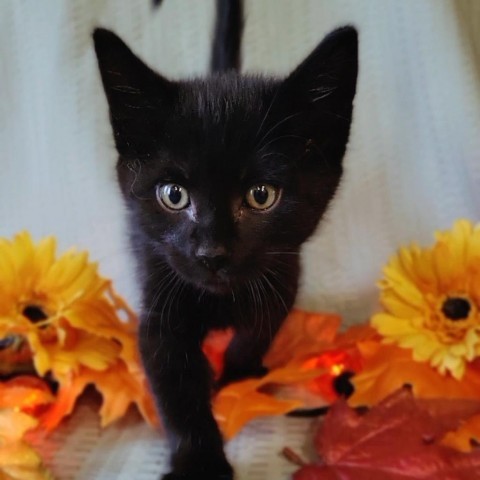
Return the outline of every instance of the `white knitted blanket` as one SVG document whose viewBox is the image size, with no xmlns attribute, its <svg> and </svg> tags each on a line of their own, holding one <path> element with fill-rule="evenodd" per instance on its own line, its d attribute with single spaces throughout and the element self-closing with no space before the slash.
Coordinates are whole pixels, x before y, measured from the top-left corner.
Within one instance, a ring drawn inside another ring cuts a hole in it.
<svg viewBox="0 0 480 480">
<path fill-rule="evenodd" d="M 287 74 L 332 28 L 347 23 L 356 25 L 360 32 L 360 72 L 352 132 L 342 187 L 319 231 L 305 248 L 303 286 L 297 303 L 303 308 L 341 312 L 347 322 L 364 321 L 377 305 L 376 283 L 382 266 L 399 245 L 415 241 L 430 243 L 434 229 L 448 228 L 456 217 L 480 220 L 480 0 L 252 0 L 248 1 L 243 55 L 245 70 Z M 105 101 L 92 48 L 91 31 L 97 25 L 113 28 L 137 53 L 167 76 L 180 77 L 201 74 L 207 69 L 214 12 L 212 0 L 168 0 L 153 14 L 149 0 L 57 0 L 33 1 L 3 0 L 0 4 L 0 236 L 10 236 L 22 229 L 29 229 L 36 238 L 48 234 L 57 235 L 61 249 L 74 245 L 89 250 L 105 275 L 112 277 L 118 290 L 137 306 L 138 295 L 126 241 L 123 211 L 115 181 L 114 165 L 116 160 Z M 98 434 L 86 413 L 52 457 L 58 479 L 153 479 L 163 457 L 154 455 L 158 438 L 138 423 L 128 430 L 117 427 Z M 251 425 L 232 444 L 229 451 L 241 479 L 287 479 L 288 469 L 277 457 L 278 444 L 298 443 L 301 431 L 309 428 L 305 422 L 280 419 Z"/>
</svg>

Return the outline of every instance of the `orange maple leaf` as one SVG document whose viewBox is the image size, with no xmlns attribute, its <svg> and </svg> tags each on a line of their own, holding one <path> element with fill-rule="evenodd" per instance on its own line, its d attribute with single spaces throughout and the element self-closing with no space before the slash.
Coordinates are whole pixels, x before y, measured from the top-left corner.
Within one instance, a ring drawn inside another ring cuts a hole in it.
<svg viewBox="0 0 480 480">
<path fill-rule="evenodd" d="M 349 401 L 350 406 L 371 406 L 376 404 L 393 392 L 407 384 L 411 386 L 414 394 L 417 398 L 450 398 L 480 400 L 480 365 L 476 362 L 472 362 L 467 366 L 464 377 L 459 381 L 450 375 L 442 375 L 427 363 L 417 362 L 413 360 L 411 351 L 389 344 L 383 344 L 375 340 L 370 340 L 357 344 L 363 360 L 363 370 L 352 378 L 355 391 Z"/>
<path fill-rule="evenodd" d="M 337 334 L 341 321 L 340 316 L 334 314 L 322 313 L 315 313 L 294 309 L 288 316 L 274 339 L 270 348 L 263 360 L 264 365 L 270 369 L 276 368 L 297 362 L 300 363 L 313 355 L 317 355 L 322 351 L 331 346 Z"/>
<path fill-rule="evenodd" d="M 212 368 L 216 379 L 220 378 L 224 368 L 224 354 L 234 334 L 232 327 L 224 330 L 212 330 L 206 337 L 202 345 L 202 349 Z"/>
<path fill-rule="evenodd" d="M 55 402 L 42 418 L 42 425 L 48 430 L 54 429 L 66 415 L 71 414 L 78 398 L 89 385 L 93 385 L 102 396 L 103 400 L 100 410 L 101 423 L 103 427 L 122 417 L 130 405 L 135 404 L 145 420 L 152 425 L 158 425 L 158 420 L 152 397 L 149 392 L 144 375 L 140 372 L 130 372 L 122 360 L 118 360 L 115 365 L 104 371 L 97 371 L 86 368 L 82 369 L 78 374 L 73 375 L 68 379 L 64 379 L 60 386 Z"/>
<path fill-rule="evenodd" d="M 323 313 L 315 313 L 294 309 L 289 315 L 275 337 L 269 350 L 263 360 L 263 364 L 272 371 L 262 379 L 252 379 L 233 383 L 219 392 L 213 402 L 215 416 L 226 438 L 231 438 L 249 421 L 259 416 L 284 414 L 300 407 L 305 407 L 304 400 L 296 399 L 297 395 L 307 399 L 300 389 L 305 388 L 319 396 L 318 402 L 332 401 L 338 396 L 333 390 L 333 379 L 345 370 L 357 371 L 360 367 L 357 360 L 358 355 L 354 341 L 373 337 L 377 333 L 370 327 L 354 327 L 344 334 L 337 334 L 341 320 L 338 315 Z M 223 353 L 232 336 L 232 331 L 217 332 L 204 343 L 203 350 L 217 374 L 223 367 Z M 294 385 L 300 384 L 299 392 L 281 388 L 282 385 Z M 265 389 L 275 383 L 275 388 Z"/>
<path fill-rule="evenodd" d="M 465 421 L 457 430 L 449 432 L 444 436 L 441 442 L 442 444 L 463 452 L 471 452 L 474 446 L 480 444 L 480 414 L 476 414 Z"/>
<path fill-rule="evenodd" d="M 213 408 L 215 417 L 226 439 L 230 439 L 248 422 L 256 417 L 270 415 L 279 415 L 287 413 L 302 406 L 303 401 L 278 399 L 273 395 L 262 392 L 261 389 L 273 384 L 289 384 L 305 382 L 319 375 L 323 371 L 315 370 L 306 370 L 296 366 L 287 366 L 272 371 L 262 378 L 245 380 L 228 385 L 218 393 L 213 402 Z"/>
<path fill-rule="evenodd" d="M 26 432 L 35 428 L 38 424 L 37 420 L 23 412 L 8 408 L 0 409 L 0 479 L 5 480 L 51 480 L 52 476 L 44 467 L 40 456 L 31 446 L 24 442 L 23 438 Z"/>
<path fill-rule="evenodd" d="M 20 376 L 4 381 L 0 382 L 0 409 L 10 408 L 19 410 L 26 413 L 35 415 L 46 408 L 56 400 L 45 381 L 39 378 L 31 376 Z"/>
<path fill-rule="evenodd" d="M 357 342 L 364 341 L 374 338 L 378 338 L 378 335 L 374 329 L 368 325 L 357 325 L 350 327 L 347 331 L 338 334 L 334 340 L 325 344 L 308 359 L 302 364 L 306 368 L 323 368 L 326 372 L 314 379 L 306 385 L 311 392 L 321 397 L 329 403 L 331 403 L 340 397 L 338 390 L 335 386 L 335 380 L 343 374 L 347 374 L 352 375 L 361 371 L 363 363 L 360 353 L 357 347 Z"/>
</svg>

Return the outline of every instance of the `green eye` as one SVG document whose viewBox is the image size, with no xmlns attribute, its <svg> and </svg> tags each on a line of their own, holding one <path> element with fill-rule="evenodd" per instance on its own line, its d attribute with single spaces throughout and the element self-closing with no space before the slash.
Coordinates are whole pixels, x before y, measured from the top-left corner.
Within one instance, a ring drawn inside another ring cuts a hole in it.
<svg viewBox="0 0 480 480">
<path fill-rule="evenodd" d="M 250 188 L 246 195 L 246 201 L 248 205 L 254 209 L 259 210 L 266 210 L 272 207 L 276 202 L 279 196 L 279 190 L 271 185 L 265 184 L 260 184 L 254 186 Z"/>
<path fill-rule="evenodd" d="M 157 199 L 161 205 L 165 207 L 170 210 L 181 210 L 185 208 L 190 204 L 190 200 L 188 192 L 185 188 L 177 184 L 167 184 L 163 185 L 158 185 L 156 193 Z"/>
</svg>

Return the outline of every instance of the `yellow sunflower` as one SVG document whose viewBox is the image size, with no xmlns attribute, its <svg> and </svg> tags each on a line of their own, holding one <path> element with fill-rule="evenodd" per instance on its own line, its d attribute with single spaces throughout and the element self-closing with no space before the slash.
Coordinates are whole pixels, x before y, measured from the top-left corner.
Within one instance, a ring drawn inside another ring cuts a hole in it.
<svg viewBox="0 0 480 480">
<path fill-rule="evenodd" d="M 464 375 L 466 363 L 471 361 L 480 354 L 480 226 L 473 226 L 468 220 L 458 220 L 450 231 L 436 232 L 436 243 L 430 248 L 422 248 L 416 245 L 401 249 L 390 261 L 384 269 L 384 277 L 379 284 L 381 291 L 381 300 L 386 312 L 376 314 L 372 319 L 372 324 L 388 343 L 395 343 L 404 348 L 412 350 L 413 358 L 417 361 L 428 362 L 442 374 L 449 373 L 459 380 Z"/>
<path fill-rule="evenodd" d="M 50 375 L 59 385 L 58 399 L 70 398 L 60 411 L 56 411 L 55 420 L 48 420 L 53 427 L 66 414 L 70 412 L 76 398 L 88 383 L 94 383 L 101 371 L 103 384 L 95 386 L 104 395 L 104 402 L 114 402 L 113 394 L 108 399 L 109 383 L 121 372 L 127 371 L 137 387 L 137 392 L 116 392 L 125 395 L 139 406 L 140 410 L 149 412 L 150 421 L 153 417 L 153 411 L 138 358 L 135 334 L 137 322 L 134 314 L 112 288 L 111 281 L 99 275 L 97 264 L 89 261 L 87 253 L 70 250 L 56 258 L 56 239 L 48 237 L 35 244 L 28 232 L 21 232 L 12 241 L 0 238 L 0 375 L 27 371 L 29 365 L 40 376 Z M 72 384 L 79 384 L 78 378 L 82 378 L 82 387 L 73 396 L 69 388 Z M 119 410 L 117 415 L 113 414 L 108 418 L 115 419 L 124 412 Z M 143 393 L 139 402 L 135 401 L 139 391 Z"/>
<path fill-rule="evenodd" d="M 55 256 L 56 244 L 54 237 L 46 237 L 36 246 L 27 232 L 22 232 L 11 241 L 0 239 L 0 337 L 5 348 L 21 339 L 26 340 L 31 351 L 35 369 L 41 375 L 51 372 L 56 377 L 62 376 L 66 370 L 76 370 L 83 365 L 95 370 L 103 370 L 114 363 L 122 349 L 131 359 L 134 341 L 131 335 L 133 329 L 133 314 L 125 310 L 131 322 L 119 323 L 116 306 L 110 296 L 110 282 L 97 273 L 97 264 L 89 262 L 87 253 L 70 250 L 56 260 Z"/>
</svg>

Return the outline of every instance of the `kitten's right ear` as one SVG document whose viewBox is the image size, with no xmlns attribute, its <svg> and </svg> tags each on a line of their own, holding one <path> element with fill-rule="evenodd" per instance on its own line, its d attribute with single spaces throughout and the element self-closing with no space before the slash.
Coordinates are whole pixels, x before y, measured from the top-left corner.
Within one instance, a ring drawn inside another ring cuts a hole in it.
<svg viewBox="0 0 480 480">
<path fill-rule="evenodd" d="M 167 80 L 152 70 L 139 59 L 120 38 L 110 31 L 98 27 L 93 34 L 94 44 L 102 80 L 110 110 L 110 115 L 116 146 L 121 157 L 130 158 L 138 158 L 147 157 L 152 153 L 153 143 L 161 134 L 167 114 L 176 96 L 176 87 L 174 83 Z"/>
</svg>

